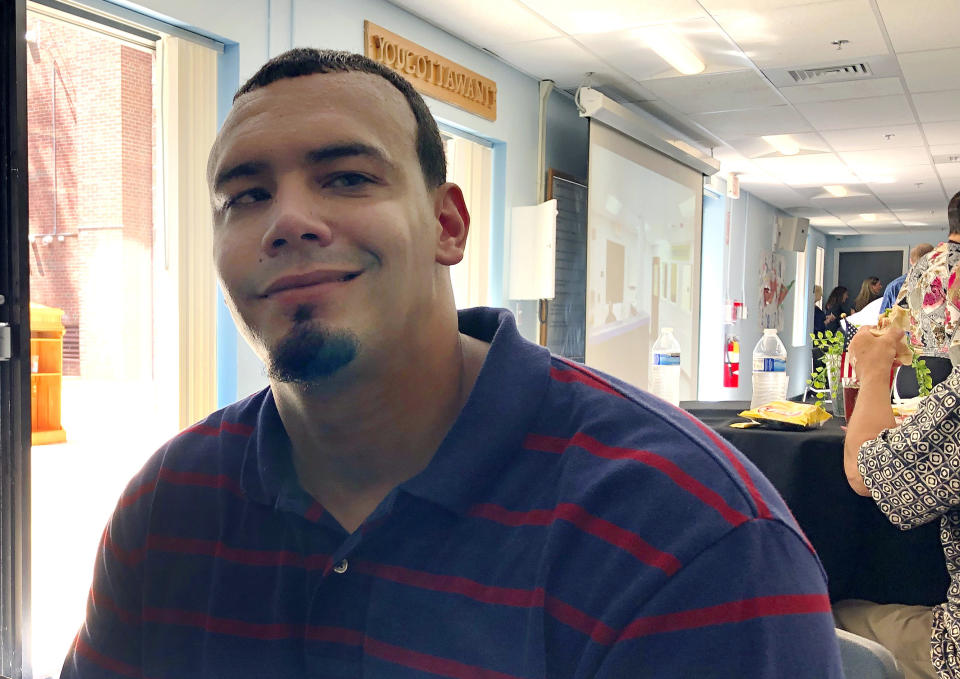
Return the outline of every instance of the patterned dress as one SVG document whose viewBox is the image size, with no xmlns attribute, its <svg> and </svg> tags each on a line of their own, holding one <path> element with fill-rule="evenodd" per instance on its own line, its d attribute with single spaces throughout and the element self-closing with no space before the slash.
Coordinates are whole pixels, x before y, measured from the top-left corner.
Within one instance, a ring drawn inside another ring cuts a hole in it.
<svg viewBox="0 0 960 679">
<path fill-rule="evenodd" d="M 960 368 L 957 368 L 923 400 L 917 412 L 898 427 L 884 431 L 876 439 L 864 443 L 858 454 L 859 471 L 879 508 L 894 525 L 906 530 L 939 518 L 941 539 L 950 580 L 946 603 L 934 607 L 931 643 L 931 661 L 943 679 L 960 679 Z"/>
<path fill-rule="evenodd" d="M 949 345 L 960 320 L 960 281 L 957 276 L 957 268 L 960 263 L 960 243 L 945 241 L 919 260 L 909 271 L 899 297 L 907 300 L 911 313 L 910 343 L 924 356 L 948 357 Z"/>
</svg>

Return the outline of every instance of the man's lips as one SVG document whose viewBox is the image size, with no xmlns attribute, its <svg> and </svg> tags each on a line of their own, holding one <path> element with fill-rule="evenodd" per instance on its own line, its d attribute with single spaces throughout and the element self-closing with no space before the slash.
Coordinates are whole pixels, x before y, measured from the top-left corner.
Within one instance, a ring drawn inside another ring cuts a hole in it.
<svg viewBox="0 0 960 679">
<path fill-rule="evenodd" d="M 359 276 L 363 271 L 337 270 L 321 270 L 308 273 L 282 277 L 272 282 L 264 291 L 261 297 L 268 297 L 276 293 L 324 284 L 346 282 Z"/>
</svg>

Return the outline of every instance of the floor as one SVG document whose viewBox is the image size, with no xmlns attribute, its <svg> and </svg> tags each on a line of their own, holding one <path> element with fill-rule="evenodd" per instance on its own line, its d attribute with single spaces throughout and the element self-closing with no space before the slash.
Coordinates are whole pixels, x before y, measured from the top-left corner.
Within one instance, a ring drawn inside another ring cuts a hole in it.
<svg viewBox="0 0 960 679">
<path fill-rule="evenodd" d="M 176 432 L 175 422 L 164 426 L 156 408 L 152 383 L 99 382 L 66 376 L 62 396 L 63 425 L 67 435 L 67 443 L 33 447 L 32 452 L 32 652 L 34 679 L 58 677 L 64 657 L 83 619 L 97 545 L 104 527 L 123 488 L 154 450 Z"/>
</svg>

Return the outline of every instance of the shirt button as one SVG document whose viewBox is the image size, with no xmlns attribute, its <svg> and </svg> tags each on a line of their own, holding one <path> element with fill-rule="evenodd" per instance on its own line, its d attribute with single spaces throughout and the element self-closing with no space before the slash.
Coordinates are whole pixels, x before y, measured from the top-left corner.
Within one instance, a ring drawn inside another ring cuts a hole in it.
<svg viewBox="0 0 960 679">
<path fill-rule="evenodd" d="M 337 573 L 337 574 L 341 574 L 345 573 L 348 569 L 348 563 L 347 559 L 344 559 L 333 567 L 333 571 Z"/>
</svg>

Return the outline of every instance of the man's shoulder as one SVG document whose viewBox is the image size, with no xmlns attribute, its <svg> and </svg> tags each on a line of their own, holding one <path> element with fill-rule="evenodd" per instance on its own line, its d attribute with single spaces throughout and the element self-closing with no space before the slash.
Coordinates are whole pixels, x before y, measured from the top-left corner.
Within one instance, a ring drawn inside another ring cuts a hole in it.
<svg viewBox="0 0 960 679">
<path fill-rule="evenodd" d="M 752 463 L 708 426 L 690 414 L 644 391 L 603 373 L 554 356 L 551 372 L 551 385 L 537 424 L 545 431 L 553 431 L 557 441 L 566 442 L 564 453 L 570 453 L 567 461 L 580 467 L 593 466 L 592 474 L 611 475 L 611 482 L 619 484 L 653 483 L 661 486 L 664 493 L 680 498 L 717 496 L 739 516 L 753 518 L 775 514 L 786 519 L 789 515 L 777 494 Z M 701 506 L 710 513 L 716 509 L 706 503 Z"/>
</svg>

